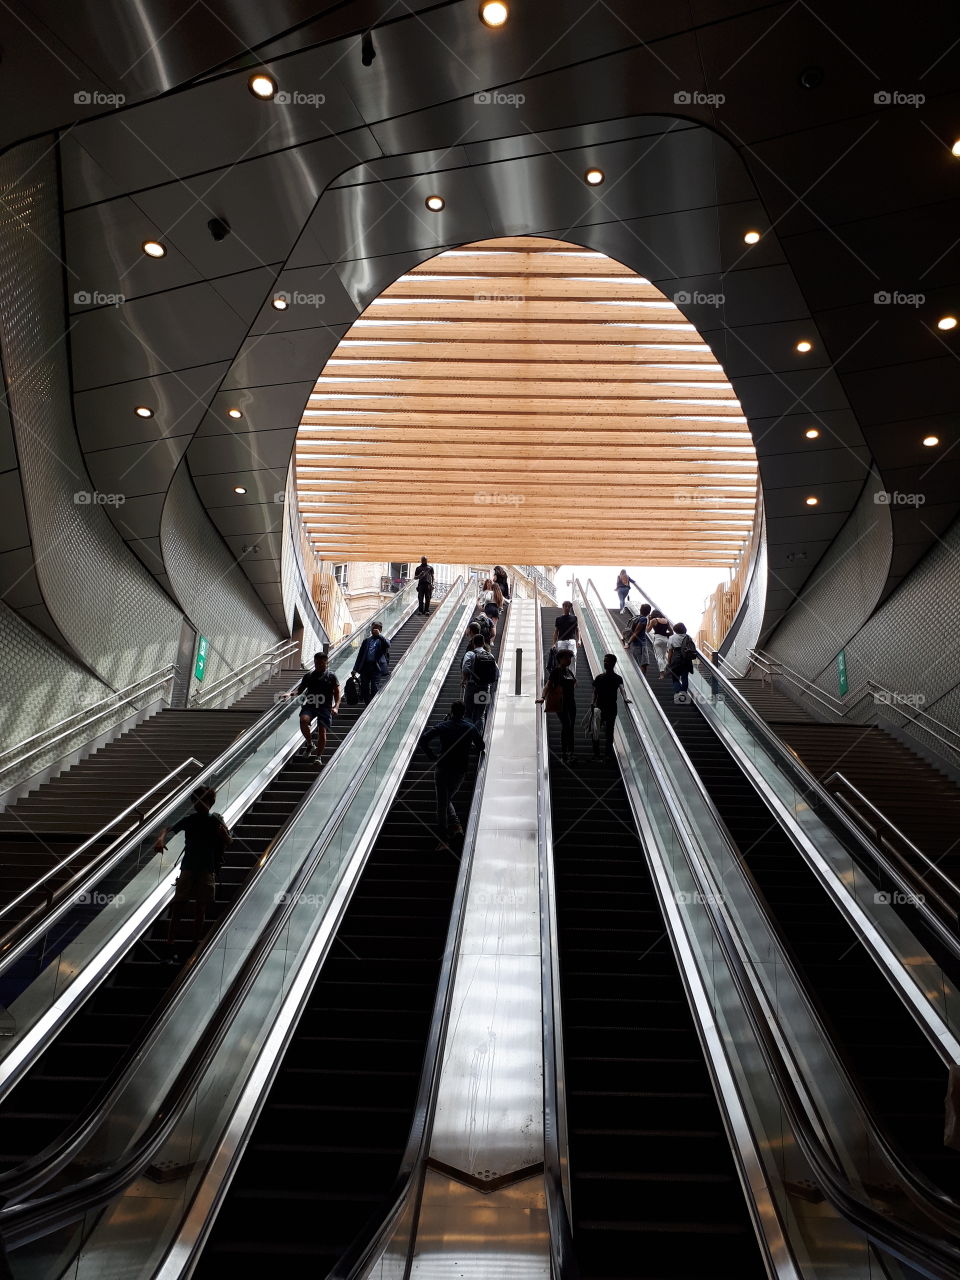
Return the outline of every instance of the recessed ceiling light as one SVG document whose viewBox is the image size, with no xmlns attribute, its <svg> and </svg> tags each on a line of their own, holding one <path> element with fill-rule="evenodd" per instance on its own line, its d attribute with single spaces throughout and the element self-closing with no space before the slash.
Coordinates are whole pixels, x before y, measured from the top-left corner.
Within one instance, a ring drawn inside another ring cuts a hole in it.
<svg viewBox="0 0 960 1280">
<path fill-rule="evenodd" d="M 435 212 L 441 211 L 445 206 L 445 200 L 442 196 L 436 195 L 430 195 L 425 199 L 425 204 L 428 209 Z"/>
<path fill-rule="evenodd" d="M 135 410 L 136 415 L 142 418 L 151 418 L 155 412 L 151 408 L 142 405 L 136 407 Z"/>
<path fill-rule="evenodd" d="M 483 0 L 480 6 L 480 18 L 485 25 L 495 28 L 503 26 L 507 20 L 509 13 L 508 5 L 502 0 Z"/>
<path fill-rule="evenodd" d="M 938 329 L 945 331 L 952 330 L 957 327 L 958 322 L 956 317 L 949 315 L 938 320 L 937 325 Z"/>
<path fill-rule="evenodd" d="M 808 340 L 802 340 L 797 342 L 795 348 L 798 353 L 806 353 L 812 350 L 813 343 Z"/>
<path fill-rule="evenodd" d="M 234 419 L 241 419 L 243 416 L 242 411 L 235 407 L 227 409 L 228 416 Z"/>
<path fill-rule="evenodd" d="M 953 144 L 951 148 L 952 155 L 956 157 L 960 157 L 960 138 L 958 138 Z"/>
<path fill-rule="evenodd" d="M 142 243 L 142 251 L 148 256 L 155 258 L 162 258 L 167 252 L 165 246 L 159 242 L 154 240 L 147 240 Z"/>
<path fill-rule="evenodd" d="M 810 496 L 806 498 L 806 505 L 810 506 L 814 506 L 818 504 L 819 500 L 816 496 Z"/>
<path fill-rule="evenodd" d="M 264 72 L 257 72 L 248 78 L 248 87 L 251 93 L 260 100 L 271 100 L 277 92 L 277 83 L 271 76 Z"/>
<path fill-rule="evenodd" d="M 761 232 L 754 230 L 748 230 L 744 235 L 743 239 L 746 244 L 751 245 L 755 244 L 761 239 Z"/>
<path fill-rule="evenodd" d="M 234 487 L 234 492 L 239 495 L 243 495 L 247 493 L 247 489 L 242 486 L 238 485 Z"/>
<path fill-rule="evenodd" d="M 820 433 L 819 429 L 815 428 L 810 428 L 806 430 L 805 435 L 807 439 L 815 439 L 819 437 Z"/>
<path fill-rule="evenodd" d="M 605 180 L 605 175 L 604 171 L 598 168 L 589 168 L 584 175 L 584 179 L 587 184 L 593 186 L 601 185 Z"/>
<path fill-rule="evenodd" d="M 935 435 L 929 435 L 924 437 L 922 442 L 925 447 L 935 447 L 940 443 L 939 438 Z"/>
<path fill-rule="evenodd" d="M 272 307 L 280 311 L 287 309 L 289 304 L 288 297 L 284 294 L 281 293 L 274 296 L 271 302 Z"/>
</svg>

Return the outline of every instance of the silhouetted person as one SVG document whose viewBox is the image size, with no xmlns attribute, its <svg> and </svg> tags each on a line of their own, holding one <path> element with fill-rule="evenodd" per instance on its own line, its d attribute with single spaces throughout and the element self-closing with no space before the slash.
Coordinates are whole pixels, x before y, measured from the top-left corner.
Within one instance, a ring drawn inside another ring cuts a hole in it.
<svg viewBox="0 0 960 1280">
<path fill-rule="evenodd" d="M 466 719 L 464 702 L 458 701 L 452 704 L 449 717 L 440 723 L 428 726 L 422 734 L 418 744 L 435 764 L 436 807 L 437 811 L 436 825 L 439 838 L 438 849 L 447 848 L 450 837 L 463 836 L 463 829 L 453 803 L 454 798 L 462 785 L 470 763 L 470 751 L 474 747 L 481 757 L 485 750 L 483 737 L 472 721 Z"/>
<path fill-rule="evenodd" d="M 461 686 L 467 718 L 473 721 L 480 731 L 484 730 L 488 706 L 500 674 L 499 669 L 491 651 L 479 632 L 473 636 L 461 666 Z"/>
<path fill-rule="evenodd" d="M 557 654 L 556 663 L 546 680 L 539 702 L 544 703 L 546 711 L 558 713 L 561 729 L 561 758 L 563 763 L 571 763 L 574 758 L 574 736 L 576 720 L 576 707 L 575 690 L 577 681 L 572 671 L 572 652 L 567 649 L 560 649 Z"/>
<path fill-rule="evenodd" d="M 303 694 L 303 703 L 300 715 L 300 728 L 306 743 L 304 750 L 308 758 L 312 753 L 322 764 L 322 755 L 327 743 L 327 734 L 332 724 L 332 715 L 338 714 L 341 691 L 335 674 L 328 670 L 328 656 L 320 651 L 314 658 L 314 670 L 305 674 L 296 688 L 285 697 L 292 698 Z M 313 749 L 312 724 L 314 719 L 318 721 L 316 750 Z"/>
<path fill-rule="evenodd" d="M 371 624 L 370 635 L 362 642 L 358 651 L 352 674 L 359 676 L 361 697 L 365 706 L 379 690 L 381 679 L 388 674 L 390 642 L 382 633 L 381 623 L 375 622 Z"/>
<path fill-rule="evenodd" d="M 433 567 L 429 564 L 426 556 L 422 556 L 420 563 L 414 571 L 414 576 L 417 581 L 418 612 L 422 614 L 429 614 L 435 576 Z"/>
<path fill-rule="evenodd" d="M 613 740 L 618 704 L 618 696 L 624 681 L 615 671 L 617 660 L 613 654 L 605 654 L 604 659 L 604 671 L 593 679 L 593 705 L 599 708 L 601 713 L 601 725 L 604 737 L 604 756 L 607 761 L 613 761 Z M 599 755 L 599 742 L 595 741 L 594 746 L 595 755 Z"/>
<path fill-rule="evenodd" d="M 633 652 L 634 657 L 639 666 L 642 673 L 646 674 L 649 665 L 656 664 L 657 659 L 653 649 L 652 639 L 646 634 L 650 619 L 651 605 L 646 603 L 640 606 L 640 611 L 631 628 L 627 633 L 624 640 L 624 646 Z"/>
<path fill-rule="evenodd" d="M 688 693 L 688 678 L 693 669 L 693 662 L 697 652 L 694 641 L 687 633 L 685 625 L 680 621 L 673 627 L 673 633 L 668 642 L 668 668 L 673 681 L 674 693 Z"/>
<path fill-rule="evenodd" d="M 195 945 L 202 938 L 206 905 L 214 900 L 216 888 L 216 874 L 220 870 L 225 852 L 232 839 L 221 815 L 212 811 L 216 798 L 215 789 L 204 787 L 193 793 L 194 810 L 168 829 L 162 827 L 153 846 L 156 852 L 165 850 L 168 836 L 183 832 L 185 838 L 180 870 L 175 889 L 168 929 L 168 943 L 174 945 L 185 903 L 192 899 L 195 903 L 193 936 Z"/>
</svg>

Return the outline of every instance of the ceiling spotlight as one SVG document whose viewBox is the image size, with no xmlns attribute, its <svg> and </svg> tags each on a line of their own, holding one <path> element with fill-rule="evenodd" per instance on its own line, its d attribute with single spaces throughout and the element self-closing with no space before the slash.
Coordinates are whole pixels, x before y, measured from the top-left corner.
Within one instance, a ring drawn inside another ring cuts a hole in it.
<svg viewBox="0 0 960 1280">
<path fill-rule="evenodd" d="M 751 245 L 755 244 L 761 239 L 761 232 L 754 230 L 748 230 L 744 235 L 743 239 L 746 244 Z"/>
<path fill-rule="evenodd" d="M 806 438 L 811 440 L 819 437 L 820 433 L 819 429 L 815 428 L 809 428 L 805 433 Z"/>
<path fill-rule="evenodd" d="M 805 501 L 807 506 L 814 506 L 818 504 L 819 500 L 816 496 L 808 496 Z"/>
<path fill-rule="evenodd" d="M 951 152 L 954 157 L 960 157 L 960 138 L 958 138 L 953 144 L 951 148 Z"/>
<path fill-rule="evenodd" d="M 949 315 L 938 320 L 937 325 L 938 329 L 945 331 L 950 331 L 957 327 L 958 322 L 956 317 Z"/>
<path fill-rule="evenodd" d="M 147 419 L 153 417 L 154 411 L 149 407 L 141 405 L 136 407 L 135 410 L 136 415 L 142 418 Z"/>
<path fill-rule="evenodd" d="M 925 447 L 936 447 L 940 442 L 939 438 L 935 435 L 929 435 L 924 437 L 922 442 Z"/>
<path fill-rule="evenodd" d="M 234 492 L 239 495 L 243 495 L 247 493 L 247 489 L 243 486 L 238 485 L 234 487 Z"/>
<path fill-rule="evenodd" d="M 289 300 L 287 295 L 283 293 L 279 293 L 274 296 L 271 302 L 272 307 L 278 311 L 282 311 L 288 308 L 289 304 Z"/>
<path fill-rule="evenodd" d="M 425 204 L 428 209 L 435 212 L 441 211 L 445 206 L 445 199 L 437 194 L 426 197 Z"/>
<path fill-rule="evenodd" d="M 241 419 L 243 416 L 242 411 L 237 408 L 233 407 L 227 410 L 228 416 L 234 419 Z"/>
<path fill-rule="evenodd" d="M 274 98 L 278 87 L 273 77 L 264 72 L 257 72 L 248 79 L 248 89 L 254 96 L 261 100 L 270 100 Z"/>
<path fill-rule="evenodd" d="M 361 56 L 362 66 L 369 67 L 377 56 L 370 31 L 363 32 L 361 43 Z"/>
<path fill-rule="evenodd" d="M 605 174 L 600 168 L 589 168 L 584 175 L 584 179 L 587 184 L 593 186 L 601 185 L 605 180 Z"/>
<path fill-rule="evenodd" d="M 501 0 L 483 0 L 480 6 L 480 20 L 489 27 L 496 28 L 503 26 L 507 20 L 509 13 L 508 5 Z"/>
<path fill-rule="evenodd" d="M 797 352 L 805 354 L 812 350 L 813 343 L 805 339 L 797 342 L 795 348 Z"/>
<path fill-rule="evenodd" d="M 161 258 L 165 255 L 167 251 L 164 245 L 157 241 L 153 240 L 147 240 L 142 243 L 142 251 L 148 256 L 156 259 Z"/>
</svg>

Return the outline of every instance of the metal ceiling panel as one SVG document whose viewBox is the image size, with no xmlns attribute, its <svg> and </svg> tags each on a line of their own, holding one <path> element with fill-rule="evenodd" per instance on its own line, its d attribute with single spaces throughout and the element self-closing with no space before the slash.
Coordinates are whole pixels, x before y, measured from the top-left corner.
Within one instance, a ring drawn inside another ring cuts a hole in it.
<svg viewBox="0 0 960 1280">
<path fill-rule="evenodd" d="M 75 390 L 136 380 L 171 371 L 231 359 L 245 335 L 248 326 L 208 284 L 197 284 L 183 289 L 136 299 L 121 307 L 104 309 L 75 317 L 71 338 Z"/>
<path fill-rule="evenodd" d="M 200 437 L 273 430 L 285 422 L 296 423 L 315 383 L 315 378 L 301 383 L 286 383 L 275 386 L 222 392 L 215 398 L 210 411 L 204 417 L 196 433 Z M 228 417 L 228 410 L 232 408 L 238 409 L 243 416 L 239 419 Z"/>
<path fill-rule="evenodd" d="M 261 309 L 265 298 L 271 296 L 279 269 L 282 264 L 278 263 L 228 276 L 211 278 L 209 282 L 211 286 L 246 324 L 250 325 Z"/>
<path fill-rule="evenodd" d="M 349 326 L 345 323 L 317 329 L 253 336 L 246 339 L 240 346 L 230 372 L 224 381 L 224 390 L 302 382 L 308 379 L 315 380 L 326 361 Z"/>
<path fill-rule="evenodd" d="M 124 444 L 149 444 L 161 437 L 187 434 L 194 431 L 204 415 L 207 404 L 219 385 L 229 365 L 223 362 L 159 375 L 153 378 L 120 383 L 77 393 L 74 398 L 75 416 L 81 446 L 85 449 L 107 448 Z M 138 405 L 153 409 L 153 418 L 142 418 L 133 411 Z"/>
<path fill-rule="evenodd" d="M 251 333 L 255 335 L 285 332 L 335 324 L 351 324 L 357 316 L 357 308 L 343 287 L 335 266 L 308 266 L 295 271 L 287 270 L 282 272 L 272 287 L 261 295 L 264 299 L 252 323 Z M 287 309 L 279 311 L 273 307 L 272 299 L 281 295 L 287 302 Z"/>
<path fill-rule="evenodd" d="M 56 636 L 58 644 L 61 640 L 43 603 L 34 567 L 33 545 L 26 545 L 0 554 L 0 583 L 9 584 L 2 591 L 2 602 L 22 615 L 31 610 L 31 621 L 47 634 Z M 43 623 L 37 620 L 42 615 Z"/>
<path fill-rule="evenodd" d="M 761 460 L 768 455 L 802 450 L 831 449 L 838 447 L 856 448 L 864 445 L 863 433 L 850 409 L 810 412 L 798 403 L 791 413 L 767 417 L 751 416 L 750 423 L 754 445 Z M 803 433 L 811 427 L 820 431 L 820 438 L 809 442 Z M 748 385 L 754 380 L 740 380 L 741 385 Z"/>
<path fill-rule="evenodd" d="M 165 492 L 180 460 L 192 438 L 188 435 L 158 439 L 151 446 L 135 445 L 86 452 L 86 463 L 97 490 L 104 495 L 130 496 Z"/>
<path fill-rule="evenodd" d="M 523 133 L 466 144 L 464 151 L 470 164 L 479 165 L 521 158 L 546 152 L 561 153 L 569 150 L 602 145 L 626 139 L 634 139 L 659 135 L 670 129 L 698 128 L 696 123 L 671 117 L 648 115 L 590 122 L 571 127 L 527 134 Z"/>
<path fill-rule="evenodd" d="M 278 477 L 277 482 L 272 485 L 271 493 L 284 485 L 296 428 L 290 427 L 255 433 L 248 432 L 197 438 L 190 452 L 190 466 L 194 476 L 206 474 L 228 474 L 232 476 L 238 472 L 266 470 Z M 237 478 L 234 483 L 242 484 L 244 480 Z"/>
<path fill-rule="evenodd" d="M 266 501 L 250 500 L 251 495 L 236 498 L 237 505 L 223 505 L 223 495 L 219 494 L 219 504 L 212 504 L 210 513 L 216 512 L 217 524 L 223 534 L 228 536 L 251 535 L 259 535 L 266 532 L 276 533 L 280 531 L 282 523 L 282 509 L 268 497 Z M 211 493 L 213 486 L 207 485 L 204 490 Z"/>
<path fill-rule="evenodd" d="M 683 277 L 666 282 L 656 281 L 665 293 L 674 300 L 686 317 L 704 334 L 714 328 L 719 317 L 724 326 L 738 328 L 750 324 L 793 321 L 808 314 L 806 306 L 791 270 L 785 266 L 772 266 L 753 270 L 743 269 L 726 273 Z"/>
<path fill-rule="evenodd" d="M 834 360 L 834 366 L 842 379 L 848 372 L 913 363 L 915 369 L 921 362 L 933 361 L 947 353 L 960 353 L 960 329 L 954 334 L 937 331 L 937 319 L 955 308 L 958 293 L 955 289 L 925 293 L 926 302 L 919 306 L 869 301 L 857 306 L 824 310 L 821 315 L 821 331 Z M 935 367 L 930 376 L 938 376 Z"/>
<path fill-rule="evenodd" d="M 849 373 L 844 376 L 844 387 L 855 401 L 860 420 L 866 431 L 873 423 L 904 420 L 912 416 L 922 419 L 930 415 L 948 414 L 955 415 L 960 404 L 960 362 L 953 353 L 957 339 L 953 338 L 953 348 L 944 350 L 939 359 L 931 359 L 915 364 L 906 364 Z"/>
<path fill-rule="evenodd" d="M 381 292 L 406 272 L 435 256 L 435 249 L 419 249 L 401 253 L 354 259 L 337 264 L 337 270 L 344 288 L 354 303 L 359 313 L 372 303 Z"/>
<path fill-rule="evenodd" d="M 163 224 L 155 222 L 131 199 L 121 199 L 68 213 L 64 219 L 66 257 L 69 264 L 67 298 L 69 311 L 86 314 L 93 307 L 100 307 L 196 282 L 202 277 L 191 262 L 170 241 L 167 254 L 161 259 L 153 259 L 144 254 L 141 247 L 144 241 L 154 239 L 168 243 Z"/>
<path fill-rule="evenodd" d="M 729 378 L 749 377 L 767 373 L 782 375 L 800 369 L 804 371 L 817 370 L 826 376 L 830 371 L 829 360 L 822 341 L 811 321 L 799 318 L 795 321 L 755 325 L 704 328 L 700 334 L 710 345 Z M 796 342 L 805 339 L 813 341 L 813 349 L 803 356 L 794 350 Z"/>
<path fill-rule="evenodd" d="M 762 473 L 765 501 L 772 503 L 775 490 L 803 487 L 807 494 L 814 493 L 819 497 L 821 486 L 848 479 L 856 483 L 859 489 L 870 472 L 871 462 L 869 451 L 865 448 L 841 448 L 816 449 L 766 456 L 763 462 Z"/>
<path fill-rule="evenodd" d="M 0 474 L 0 508 L 3 512 L 3 519 L 0 523 L 0 554 L 24 547 L 29 542 L 19 469 L 12 469 Z"/>
<path fill-rule="evenodd" d="M 807 412 L 816 417 L 834 412 L 849 411 L 849 403 L 839 380 L 830 368 L 805 367 L 801 369 L 766 372 L 737 377 L 735 385 L 744 411 L 753 425 L 756 421 L 803 412 Z M 727 345 L 732 347 L 737 340 L 731 337 Z"/>
<path fill-rule="evenodd" d="M 254 535 L 224 535 L 224 539 L 235 557 L 242 564 L 248 558 L 256 557 L 258 562 L 262 563 L 267 560 L 280 561 L 281 553 L 281 536 L 279 532 L 259 532 Z M 258 550 L 254 551 L 252 546 L 256 546 Z"/>
<path fill-rule="evenodd" d="M 153 538 L 158 527 L 166 495 L 165 491 L 138 496 L 128 495 L 121 507 L 107 507 L 116 525 L 126 539 L 149 540 Z"/>
<path fill-rule="evenodd" d="M 415 155 L 383 156 L 378 153 L 367 163 L 355 165 L 347 169 L 329 184 L 328 190 L 332 190 L 400 178 L 406 178 L 417 174 L 426 175 L 469 167 L 471 162 L 467 150 L 457 145 Z"/>
</svg>

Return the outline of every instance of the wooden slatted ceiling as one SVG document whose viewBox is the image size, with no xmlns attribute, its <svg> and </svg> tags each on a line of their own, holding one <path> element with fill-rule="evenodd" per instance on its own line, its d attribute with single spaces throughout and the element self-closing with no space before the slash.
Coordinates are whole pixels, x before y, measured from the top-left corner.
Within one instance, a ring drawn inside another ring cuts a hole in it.
<svg viewBox="0 0 960 1280">
<path fill-rule="evenodd" d="M 740 405 L 709 349 L 675 306 L 648 282 L 609 258 L 556 240 L 518 237 L 467 245 L 426 262 L 390 286 L 349 330 L 316 383 L 297 438 L 297 480 L 303 516 L 318 555 L 327 560 L 411 560 L 426 552 L 436 562 L 622 563 L 725 567 L 732 564 L 752 525 L 757 479 L 756 454 Z"/>
</svg>

